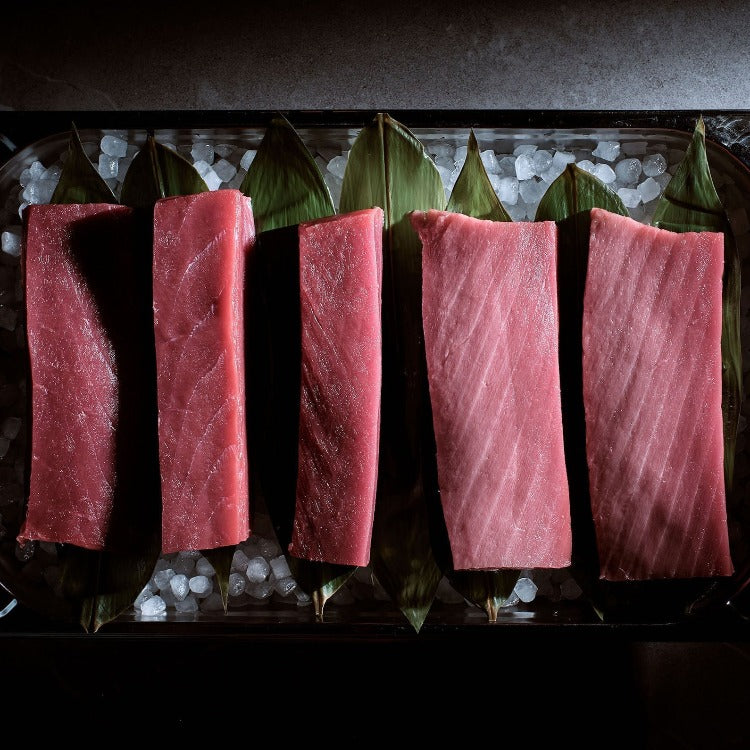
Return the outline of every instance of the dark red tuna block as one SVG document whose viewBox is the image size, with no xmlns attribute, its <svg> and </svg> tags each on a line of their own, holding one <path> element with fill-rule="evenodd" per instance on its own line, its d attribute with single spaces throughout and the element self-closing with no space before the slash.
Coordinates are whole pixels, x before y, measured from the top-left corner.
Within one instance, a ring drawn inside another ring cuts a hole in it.
<svg viewBox="0 0 750 750">
<path fill-rule="evenodd" d="M 159 418 L 159 448 L 163 502 L 162 543 L 164 553 L 182 550 L 209 549 L 237 544 L 249 536 L 249 486 L 245 404 L 244 314 L 244 275 L 247 255 L 254 245 L 255 235 L 251 201 L 235 189 L 162 199 L 156 203 L 154 214 L 153 296 Z"/>
<path fill-rule="evenodd" d="M 558 358 L 558 316 L 556 286 L 556 227 L 553 222 L 519 223 L 480 220 L 457 213 L 434 211 L 412 213 L 411 220 L 423 243 L 423 320 L 428 375 L 437 452 L 438 481 L 455 569 L 554 568 L 570 565 L 572 543 L 568 484 L 564 458 Z"/>
<path fill-rule="evenodd" d="M 297 490 L 293 530 L 289 552 L 296 557 L 337 564 L 365 566 L 369 563 L 375 500 L 379 446 L 382 347 L 381 332 L 381 299 L 383 211 L 378 207 L 301 224 L 299 230 L 302 361 Z"/>
<path fill-rule="evenodd" d="M 583 380 L 591 502 L 599 553 L 601 578 L 614 581 L 717 576 L 734 572 L 729 553 L 723 469 L 721 330 L 722 314 L 723 234 L 710 232 L 677 233 L 640 224 L 632 219 L 594 208 L 591 215 L 590 245 L 583 318 Z"/>
<path fill-rule="evenodd" d="M 156 432 L 151 407 L 153 346 L 150 341 L 150 301 L 138 276 L 137 264 L 150 289 L 150 253 L 147 242 L 139 246 L 132 209 L 106 204 L 29 206 L 25 213 L 24 261 L 28 344 L 30 360 L 32 429 L 29 498 L 19 541 L 34 540 L 72 544 L 94 550 L 115 548 L 139 520 L 147 487 L 139 481 L 149 473 L 153 482 L 155 458 L 149 428 Z"/>
</svg>

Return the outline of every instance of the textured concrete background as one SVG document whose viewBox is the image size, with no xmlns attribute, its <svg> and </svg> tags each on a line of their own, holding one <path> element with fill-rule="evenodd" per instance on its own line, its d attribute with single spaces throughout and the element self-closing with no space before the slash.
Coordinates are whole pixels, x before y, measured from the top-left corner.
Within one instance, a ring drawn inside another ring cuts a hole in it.
<svg viewBox="0 0 750 750">
<path fill-rule="evenodd" d="M 743 0 L 626 2 L 522 0 L 504 2 L 401 0 L 364 3 L 339 1 L 202 4 L 194 11 L 189 3 L 89 2 L 75 3 L 4 3 L 0 26 L 0 106 L 13 109 L 304 109 L 308 108 L 723 109 L 750 109 L 750 52 L 747 5 Z"/>
</svg>

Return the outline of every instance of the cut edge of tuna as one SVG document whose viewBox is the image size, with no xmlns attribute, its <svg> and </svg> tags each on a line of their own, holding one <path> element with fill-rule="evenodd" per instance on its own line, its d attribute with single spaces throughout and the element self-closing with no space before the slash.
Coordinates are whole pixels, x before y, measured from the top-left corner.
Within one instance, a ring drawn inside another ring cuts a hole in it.
<svg viewBox="0 0 750 750">
<path fill-rule="evenodd" d="M 602 209 L 591 210 L 589 264 L 584 297 L 583 362 L 587 460 L 589 468 L 591 504 L 599 554 L 601 580 L 617 581 L 728 576 L 734 572 L 729 545 L 723 463 L 722 374 L 721 357 L 723 234 L 716 232 L 677 232 L 645 225 Z"/>
<path fill-rule="evenodd" d="M 297 488 L 292 538 L 287 551 L 297 558 L 342 565 L 363 566 L 369 565 L 378 471 L 382 369 L 382 343 L 381 312 L 383 211 L 377 206 L 299 225 L 302 363 Z"/>
<path fill-rule="evenodd" d="M 556 265 L 557 233 L 555 222 L 495 222 L 446 211 L 414 211 L 409 217 L 423 244 L 423 322 L 441 499 L 455 570 L 562 568 L 571 565 L 572 541 L 569 493 L 563 443 L 559 369 Z"/>
</svg>

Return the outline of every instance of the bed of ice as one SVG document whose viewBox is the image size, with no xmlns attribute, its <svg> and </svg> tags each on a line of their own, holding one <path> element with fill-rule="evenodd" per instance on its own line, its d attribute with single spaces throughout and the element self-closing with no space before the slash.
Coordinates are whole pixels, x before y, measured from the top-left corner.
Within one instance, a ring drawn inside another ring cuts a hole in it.
<svg viewBox="0 0 750 750">
<path fill-rule="evenodd" d="M 645 141 L 598 140 L 579 147 L 575 142 L 540 144 L 520 140 L 501 152 L 480 142 L 481 157 L 495 192 L 514 221 L 533 221 L 538 204 L 548 187 L 570 162 L 596 176 L 618 194 L 634 219 L 648 223 L 658 200 L 685 153 L 681 150 Z M 54 162 L 33 161 L 24 169 L 0 210 L 0 334 L 15 336 L 18 349 L 24 348 L 23 293 L 18 264 L 21 248 L 21 213 L 28 204 L 49 202 L 59 179 L 66 155 L 64 151 Z M 146 587 L 133 602 L 136 616 L 142 619 L 164 619 L 171 612 L 182 615 L 223 610 L 213 567 L 199 552 L 186 551 L 160 558 Z M 229 608 L 238 611 L 274 601 L 311 607 L 311 598 L 294 580 L 285 557 L 268 525 L 236 548 L 229 583 Z M 239 188 L 256 153 L 254 148 L 204 139 L 178 145 L 162 139 L 164 144 L 180 152 L 193 163 L 210 189 Z M 582 593 L 570 570 L 533 570 L 523 571 L 505 607 L 509 611 L 543 596 L 553 601 L 578 599 Z M 89 157 L 117 197 L 138 146 L 128 141 L 127 133 L 108 132 L 97 142 L 83 143 Z M 425 140 L 425 146 L 441 177 L 448 198 L 466 157 L 467 146 L 448 137 Z M 347 606 L 361 598 L 388 599 L 369 568 L 360 568 L 326 606 Z M 349 152 L 345 148 L 334 154 L 329 147 L 312 151 L 337 209 Z M 11 466 L 0 467 L 0 539 L 8 533 L 2 524 L 2 506 L 22 504 L 23 451 L 19 451 Z M 717 187 L 725 202 L 736 235 L 743 238 L 743 267 L 747 260 L 748 220 L 744 201 L 716 174 Z M 19 415 L 6 418 L 0 425 L 0 462 L 11 451 L 14 442 L 26 439 L 20 403 Z M 57 578 L 55 545 L 29 545 L 15 548 L 18 559 L 29 563 L 39 549 L 48 561 L 44 574 L 53 590 Z M 742 412 L 736 474 L 743 488 L 750 477 L 750 466 L 745 450 L 746 410 Z M 466 605 L 465 599 L 443 578 L 436 598 L 444 604 Z M 745 287 L 742 298 L 742 341 L 750 342 L 750 293 Z M 750 368 L 750 351 L 743 351 L 746 379 Z M 26 383 L 20 383 L 17 390 L 22 396 Z M 0 399 L 6 383 L 0 386 Z"/>
</svg>

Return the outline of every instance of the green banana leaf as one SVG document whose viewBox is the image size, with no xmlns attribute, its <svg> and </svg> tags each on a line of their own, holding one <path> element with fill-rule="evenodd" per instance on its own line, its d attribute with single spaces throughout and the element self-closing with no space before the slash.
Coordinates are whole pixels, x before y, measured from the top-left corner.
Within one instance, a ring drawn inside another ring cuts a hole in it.
<svg viewBox="0 0 750 750">
<path fill-rule="evenodd" d="M 468 142 L 466 160 L 452 191 L 448 203 L 447 210 L 478 218 L 499 221 L 511 221 L 511 217 L 503 207 L 493 188 L 481 158 L 478 144 L 472 128 Z M 490 622 L 496 622 L 498 612 L 508 599 L 520 575 L 520 571 L 504 570 L 470 571 L 457 571 L 451 568 L 446 571 L 446 576 L 453 587 L 466 599 L 486 612 Z"/>
<path fill-rule="evenodd" d="M 247 393 L 263 393 L 263 399 L 252 399 L 248 406 L 249 440 L 254 500 L 269 513 L 281 549 L 287 550 L 291 537 L 296 495 L 296 488 L 301 359 L 300 338 L 299 247 L 298 224 L 335 214 L 330 194 L 310 153 L 290 123 L 279 115 L 272 120 L 241 188 L 251 199 L 258 232 L 255 251 L 249 260 L 246 285 L 248 292 L 246 348 L 255 355 L 248 357 L 247 370 Z M 318 617 L 322 619 L 325 603 L 346 581 L 353 570 L 345 574 L 339 566 L 288 558 L 294 561 L 297 582 L 313 599 Z"/>
<path fill-rule="evenodd" d="M 555 221 L 558 229 L 558 275 L 560 379 L 565 452 L 571 502 L 571 519 L 573 534 L 573 567 L 576 579 L 591 600 L 597 598 L 599 565 L 590 503 L 588 469 L 585 445 L 585 416 L 583 400 L 582 345 L 583 300 L 587 268 L 591 209 L 597 207 L 625 216 L 629 213 L 620 198 L 601 181 L 573 164 L 569 164 L 564 171 L 550 186 L 540 201 L 535 217 L 535 221 Z"/>
<path fill-rule="evenodd" d="M 724 427 L 724 458 L 725 482 L 728 492 L 732 490 L 737 430 L 743 396 L 742 365 L 740 326 L 740 303 L 741 281 L 739 253 L 723 206 L 714 186 L 711 176 L 706 152 L 704 123 L 702 117 L 697 122 L 691 142 L 682 161 L 658 203 L 652 221 L 653 226 L 679 232 L 694 231 L 714 231 L 724 233 L 725 265 L 723 281 L 722 335 L 721 343 L 723 374 L 722 379 L 722 404 Z"/>
<path fill-rule="evenodd" d="M 229 578 L 231 571 L 231 567 L 235 551 L 238 548 L 234 545 L 210 549 L 201 550 L 202 555 L 212 564 L 216 574 L 215 577 L 218 584 L 224 610 L 226 612 L 228 608 L 229 584 Z"/>
<path fill-rule="evenodd" d="M 316 620 L 323 621 L 325 604 L 351 577 L 356 570 L 356 566 L 349 566 L 315 562 L 288 556 L 290 569 L 295 580 L 304 591 L 310 593 L 313 602 Z"/>
<path fill-rule="evenodd" d="M 448 204 L 447 210 L 481 219 L 486 219 L 498 221 L 510 221 L 511 217 L 502 205 L 493 188 L 481 158 L 477 141 L 472 128 L 468 142 L 466 160 L 452 190 Z"/>
<path fill-rule="evenodd" d="M 149 134 L 146 141 L 134 158 L 125 176 L 121 190 L 121 203 L 130 207 L 147 209 L 152 207 L 158 199 L 173 196 L 194 194 L 209 191 L 208 186 L 191 163 L 181 155 L 156 141 L 153 134 Z"/>
<path fill-rule="evenodd" d="M 489 622 L 495 623 L 499 612 L 509 599 L 520 576 L 520 570 L 479 570 L 449 571 L 447 577 L 453 587 L 470 602 L 484 610 L 488 616 Z"/>
<path fill-rule="evenodd" d="M 49 203 L 58 204 L 95 203 L 118 203 L 116 196 L 89 159 L 84 150 L 76 126 L 72 125 L 67 154 L 58 183 Z"/>
<path fill-rule="evenodd" d="M 323 217 L 333 215 L 335 211 L 330 192 L 314 159 L 294 128 L 281 114 L 271 119 L 257 153 L 239 189 L 252 200 L 254 219 L 258 233 L 280 227 L 288 226 Z"/>
<path fill-rule="evenodd" d="M 438 492 L 434 445 L 421 318 L 421 242 L 409 223 L 410 211 L 445 208 L 445 195 L 439 173 L 417 138 L 405 126 L 381 112 L 358 135 L 352 147 L 342 185 L 340 208 L 341 213 L 378 206 L 384 210 L 383 267 L 383 373 L 379 475 L 370 561 L 376 578 L 416 631 L 421 630 L 443 574 L 445 539 Z"/>
</svg>

